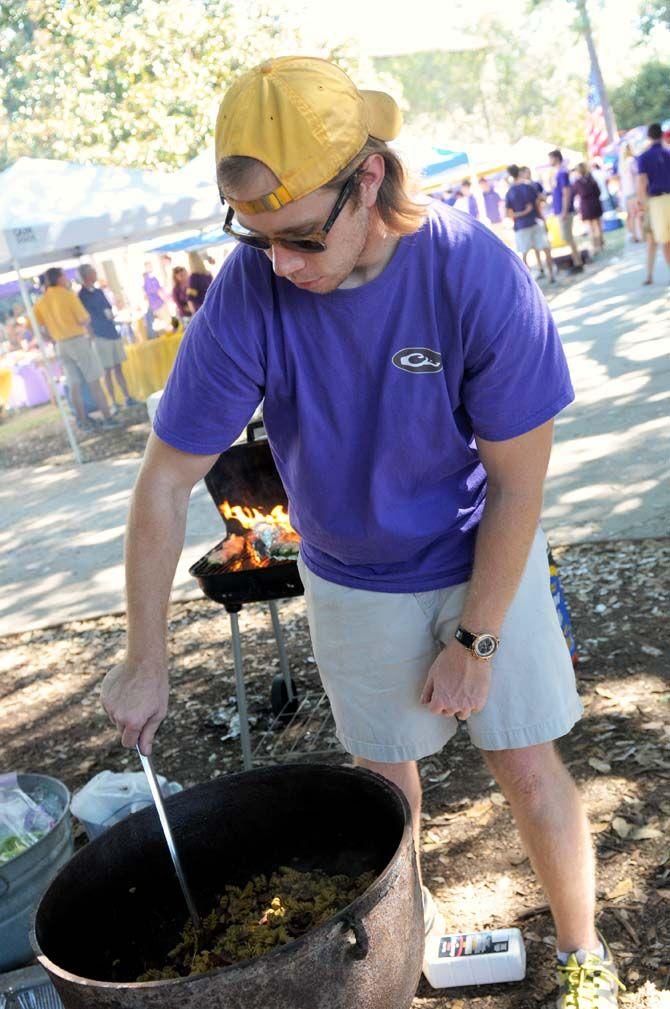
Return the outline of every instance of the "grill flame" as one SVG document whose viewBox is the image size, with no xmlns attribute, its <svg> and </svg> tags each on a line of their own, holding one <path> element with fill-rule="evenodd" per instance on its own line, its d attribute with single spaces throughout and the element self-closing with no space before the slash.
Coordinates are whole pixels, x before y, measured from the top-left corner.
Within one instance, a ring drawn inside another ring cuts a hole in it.
<svg viewBox="0 0 670 1009">
<path fill-rule="evenodd" d="M 277 505 L 268 513 L 256 508 L 237 505 L 233 506 L 226 500 L 218 507 L 225 520 L 236 519 L 243 528 L 251 530 L 260 523 L 276 525 L 287 532 L 294 533 L 289 521 L 289 517 L 282 505 Z"/>
<path fill-rule="evenodd" d="M 225 520 L 235 522 L 240 532 L 238 533 L 231 529 L 228 538 L 209 556 L 210 562 L 225 565 L 227 572 L 266 567 L 274 561 L 290 559 L 297 555 L 300 537 L 291 526 L 287 512 L 282 505 L 277 505 L 268 512 L 255 507 L 232 505 L 226 499 L 218 507 Z"/>
</svg>

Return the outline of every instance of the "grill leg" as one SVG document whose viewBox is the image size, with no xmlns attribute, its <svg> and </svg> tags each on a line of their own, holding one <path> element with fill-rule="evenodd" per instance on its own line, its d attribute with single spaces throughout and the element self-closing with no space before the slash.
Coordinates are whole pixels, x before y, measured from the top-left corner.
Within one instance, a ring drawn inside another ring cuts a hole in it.
<svg viewBox="0 0 670 1009">
<path fill-rule="evenodd" d="M 236 682 L 237 707 L 240 725 L 240 739 L 244 769 L 249 771 L 252 767 L 252 756 L 248 716 L 246 692 L 242 660 L 241 643 L 238 620 L 238 612 L 229 612 Z"/>
<path fill-rule="evenodd" d="M 274 632 L 277 643 L 281 673 L 282 673 L 287 690 L 288 701 L 292 701 L 294 697 L 291 675 L 285 648 L 283 638 L 278 612 L 278 605 L 276 599 L 269 602 Z"/>
</svg>

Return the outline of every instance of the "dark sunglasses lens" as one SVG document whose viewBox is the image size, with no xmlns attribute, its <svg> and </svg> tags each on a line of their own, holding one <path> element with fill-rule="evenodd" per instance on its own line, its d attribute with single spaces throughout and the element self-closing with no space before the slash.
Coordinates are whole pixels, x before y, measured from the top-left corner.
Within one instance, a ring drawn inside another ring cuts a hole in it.
<svg viewBox="0 0 670 1009">
<path fill-rule="evenodd" d="M 289 249 L 311 253 L 319 253 L 326 250 L 326 244 L 318 240 L 308 240 L 290 240 L 282 241 L 281 244 L 285 247 Z"/>
<path fill-rule="evenodd" d="M 270 244 L 267 240 L 253 236 L 240 234 L 236 232 L 232 232 L 233 236 L 240 242 L 257 249 L 266 251 L 270 248 Z"/>
</svg>

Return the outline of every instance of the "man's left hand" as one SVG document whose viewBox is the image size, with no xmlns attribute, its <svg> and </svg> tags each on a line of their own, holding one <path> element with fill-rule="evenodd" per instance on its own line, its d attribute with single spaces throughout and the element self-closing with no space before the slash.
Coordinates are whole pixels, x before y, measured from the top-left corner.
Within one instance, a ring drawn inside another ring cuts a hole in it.
<svg viewBox="0 0 670 1009">
<path fill-rule="evenodd" d="M 428 705 L 433 713 L 448 716 L 454 715 L 461 720 L 465 720 L 472 714 L 481 711 L 486 703 L 490 689 L 491 677 L 491 660 L 478 660 L 462 645 L 454 639 L 446 645 L 431 667 L 421 698 L 422 703 Z"/>
</svg>

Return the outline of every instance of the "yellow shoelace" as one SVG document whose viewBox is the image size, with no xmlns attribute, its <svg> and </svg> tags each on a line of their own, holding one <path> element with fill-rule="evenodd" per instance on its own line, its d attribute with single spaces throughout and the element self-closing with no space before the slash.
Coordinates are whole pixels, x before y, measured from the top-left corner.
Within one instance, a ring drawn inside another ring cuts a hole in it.
<svg viewBox="0 0 670 1009">
<path fill-rule="evenodd" d="M 565 1009 L 598 1009 L 599 986 L 598 981 L 600 977 L 607 978 L 623 991 L 627 989 L 615 974 L 599 963 L 588 963 L 577 965 L 573 962 L 566 965 L 559 965 L 557 969 L 560 977 L 567 983 L 568 990 L 565 997 Z"/>
</svg>

